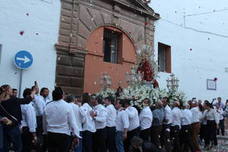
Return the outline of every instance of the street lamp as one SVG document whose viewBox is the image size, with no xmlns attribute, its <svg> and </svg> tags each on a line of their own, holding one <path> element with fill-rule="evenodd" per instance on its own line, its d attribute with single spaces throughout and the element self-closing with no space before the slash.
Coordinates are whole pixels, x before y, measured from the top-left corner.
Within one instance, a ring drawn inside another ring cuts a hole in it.
<svg viewBox="0 0 228 152">
<path fill-rule="evenodd" d="M 167 87 L 170 93 L 171 92 L 172 93 L 178 90 L 179 85 L 179 81 L 177 77 L 176 78 L 174 74 L 172 74 L 169 76 L 171 77 L 166 80 L 167 82 Z"/>
</svg>

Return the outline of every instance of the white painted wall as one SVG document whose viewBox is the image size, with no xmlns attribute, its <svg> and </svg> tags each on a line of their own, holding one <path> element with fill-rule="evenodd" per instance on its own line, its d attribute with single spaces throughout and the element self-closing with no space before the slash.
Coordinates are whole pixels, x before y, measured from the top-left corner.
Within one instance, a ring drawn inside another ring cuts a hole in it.
<svg viewBox="0 0 228 152">
<path fill-rule="evenodd" d="M 180 80 L 180 90 L 184 91 L 187 94 L 188 98 L 196 97 L 199 99 L 207 99 L 211 100 L 212 98 L 220 96 L 228 100 L 228 74 L 225 70 L 225 67 L 228 67 L 228 59 L 227 61 L 228 53 L 227 47 L 228 41 L 228 1 L 226 0 L 184 0 L 174 0 L 170 1 L 164 0 L 152 0 L 150 5 L 156 12 L 160 14 L 161 18 L 160 20 L 156 22 L 155 43 L 155 49 L 156 51 L 158 42 L 164 43 L 172 47 L 172 71 Z M 207 90 L 206 85 L 206 79 L 213 79 L 216 77 L 218 78 L 216 91 Z M 169 74 L 165 73 L 160 73 L 160 78 L 159 80 L 161 87 L 166 87 L 166 80 Z M 200 14 L 202 15 L 186 16 L 184 25 L 184 15 L 188 15 L 191 14 Z"/>
<path fill-rule="evenodd" d="M 55 81 L 56 57 L 56 52 L 54 46 L 55 43 L 57 43 L 59 26 L 60 11 L 61 7 L 60 0 L 0 0 L 0 44 L 2 44 L 2 48 L 0 62 L 0 85 L 5 84 L 10 84 L 12 87 L 17 88 L 19 87 L 19 70 L 16 69 L 13 63 L 13 59 L 15 54 L 20 50 L 27 50 L 31 52 L 33 56 L 34 60 L 33 65 L 29 69 L 24 71 L 23 75 L 23 79 L 22 88 L 31 87 L 36 79 L 42 88 L 45 86 L 51 89 L 54 87 Z M 20 31 L 25 31 L 23 36 L 19 35 Z"/>
</svg>

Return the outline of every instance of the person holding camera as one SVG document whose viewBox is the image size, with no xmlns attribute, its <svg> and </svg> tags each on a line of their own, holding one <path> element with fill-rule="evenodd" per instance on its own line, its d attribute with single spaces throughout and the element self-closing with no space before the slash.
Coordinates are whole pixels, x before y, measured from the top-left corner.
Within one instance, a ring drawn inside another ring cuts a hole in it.
<svg viewBox="0 0 228 152">
<path fill-rule="evenodd" d="M 22 149 L 22 143 L 20 130 L 19 125 L 22 119 L 21 109 L 20 105 L 24 104 L 28 104 L 33 100 L 34 96 L 34 91 L 32 91 L 31 95 L 25 98 L 19 98 L 12 96 L 12 88 L 9 86 L 11 85 L 4 85 L 0 87 L 0 108 L 1 106 L 0 113 L 1 113 L 5 114 L 2 116 L 6 117 L 3 121 L 5 122 L 3 126 L 3 147 L 4 151 L 8 152 L 10 144 L 12 143 L 13 147 L 13 150 L 16 152 L 20 152 Z M 9 119 L 10 121 L 6 120 Z"/>
</svg>

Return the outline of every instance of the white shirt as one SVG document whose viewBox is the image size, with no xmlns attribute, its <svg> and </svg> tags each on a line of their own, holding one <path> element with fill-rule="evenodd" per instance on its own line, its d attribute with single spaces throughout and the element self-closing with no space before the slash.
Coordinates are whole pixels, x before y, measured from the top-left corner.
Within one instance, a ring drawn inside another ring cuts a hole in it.
<svg viewBox="0 0 228 152">
<path fill-rule="evenodd" d="M 46 105 L 46 103 L 43 97 L 39 95 L 35 95 L 34 98 L 33 102 L 33 106 L 35 110 L 36 114 L 36 116 L 42 116 L 44 112 L 44 109 Z"/>
<path fill-rule="evenodd" d="M 153 119 L 153 115 L 149 106 L 145 107 L 140 113 L 139 118 L 140 122 L 140 126 L 141 130 L 144 130 L 150 128 L 152 124 Z"/>
<path fill-rule="evenodd" d="M 93 110 L 96 114 L 96 117 L 94 117 L 95 123 L 95 128 L 98 129 L 102 129 L 106 127 L 107 116 L 107 112 L 105 107 L 103 105 L 99 104 L 95 106 Z"/>
<path fill-rule="evenodd" d="M 71 132 L 75 135 L 80 138 L 79 131 L 79 130 L 76 123 L 76 119 L 73 111 L 71 106 L 66 102 L 64 100 L 60 100 L 58 101 L 54 101 L 47 104 L 45 109 L 44 112 L 44 118 L 43 116 L 44 122 L 44 132 L 63 133 L 61 134 L 71 135 Z"/>
<path fill-rule="evenodd" d="M 115 123 L 116 118 L 116 114 L 117 112 L 115 108 L 111 103 L 110 106 L 109 104 L 106 108 L 107 114 L 107 121 L 106 126 L 109 127 L 115 127 L 116 125 L 116 121 Z"/>
<path fill-rule="evenodd" d="M 217 100 L 215 104 L 216 106 L 220 106 L 218 107 L 224 109 L 225 107 L 225 105 L 223 101 L 220 102 L 220 104 Z"/>
<path fill-rule="evenodd" d="M 37 128 L 36 119 L 36 115 L 33 105 L 32 107 L 32 103 L 28 104 L 21 105 L 22 119 L 21 123 L 21 127 L 27 127 L 29 128 L 29 132 L 34 133 L 36 132 L 36 126 Z"/>
<path fill-rule="evenodd" d="M 191 109 L 191 111 L 193 115 L 192 119 L 192 123 L 196 123 L 200 122 L 201 116 L 202 118 L 202 113 L 200 112 L 198 107 L 195 107 Z"/>
<path fill-rule="evenodd" d="M 72 108 L 76 119 L 76 123 L 79 130 L 80 131 L 82 131 L 82 115 L 81 115 L 79 106 L 73 103 L 69 103 Z"/>
<path fill-rule="evenodd" d="M 213 121 L 213 120 L 217 123 L 215 124 L 219 124 L 219 117 L 215 109 L 209 109 L 211 110 L 206 110 L 206 112 L 204 114 L 204 118 L 207 120 Z"/>
<path fill-rule="evenodd" d="M 224 118 L 223 113 L 224 115 L 224 112 L 222 108 L 220 108 L 216 110 L 217 114 L 218 114 L 219 120 L 223 120 Z"/>
<path fill-rule="evenodd" d="M 204 112 L 200 112 L 202 113 L 202 117 L 201 122 L 204 126 L 205 125 L 207 124 L 207 121 L 205 117 L 207 110 L 202 111 Z"/>
<path fill-rule="evenodd" d="M 50 102 L 51 101 L 49 97 L 48 96 L 45 98 L 42 96 L 40 96 L 43 100 L 45 103 L 46 104 Z"/>
<path fill-rule="evenodd" d="M 165 109 L 165 118 L 166 122 L 163 124 L 171 124 L 172 122 L 172 118 L 171 111 L 172 111 L 170 107 L 167 105 L 166 105 L 164 109 Z"/>
<path fill-rule="evenodd" d="M 122 131 L 123 133 L 124 129 L 128 129 L 129 127 L 129 122 L 128 113 L 124 110 L 118 110 L 117 112 L 117 116 L 115 121 L 116 123 L 116 130 L 118 131 Z"/>
<path fill-rule="evenodd" d="M 84 131 L 96 132 L 95 124 L 94 120 L 90 115 L 90 113 L 92 110 L 91 106 L 87 103 L 84 103 L 80 108 L 80 112 L 82 116 L 83 119 L 82 120 L 83 124 L 81 125 L 83 126 L 82 129 Z"/>
<path fill-rule="evenodd" d="M 187 125 L 191 125 L 192 123 L 192 116 L 193 118 L 191 110 L 187 109 L 183 109 L 185 110 L 181 110 L 182 115 L 181 116 L 181 124 L 182 126 Z"/>
<path fill-rule="evenodd" d="M 131 131 L 139 127 L 139 118 L 137 109 L 131 106 L 130 106 L 125 110 L 128 114 L 129 120 L 129 126 L 128 131 Z"/>
<path fill-rule="evenodd" d="M 182 115 L 181 111 L 178 107 L 174 107 L 171 112 L 172 118 L 172 125 L 170 126 L 179 126 L 180 128 L 181 124 L 181 115 Z"/>
</svg>

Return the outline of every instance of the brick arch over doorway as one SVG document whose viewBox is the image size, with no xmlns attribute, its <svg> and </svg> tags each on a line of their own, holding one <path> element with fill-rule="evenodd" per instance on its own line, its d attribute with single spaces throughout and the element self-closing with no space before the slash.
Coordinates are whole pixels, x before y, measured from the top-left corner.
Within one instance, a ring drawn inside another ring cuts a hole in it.
<svg viewBox="0 0 228 152">
<path fill-rule="evenodd" d="M 95 30 L 91 33 L 86 44 L 86 48 L 88 52 L 85 58 L 85 62 L 84 83 L 84 92 L 86 92 L 95 93 L 101 89 L 100 80 L 100 79 L 104 72 L 111 76 L 112 80 L 112 85 L 111 87 L 115 89 L 119 86 L 124 87 L 127 85 L 125 80 L 126 74 L 126 72 L 129 72 L 132 66 L 135 64 L 136 60 L 136 52 L 134 44 L 130 38 L 122 31 L 112 26 L 101 26 Z M 119 43 L 112 44 L 108 44 L 115 48 L 116 47 L 117 54 L 116 57 L 119 58 L 115 61 L 109 61 L 105 60 L 105 51 L 107 51 L 107 47 L 105 47 L 106 43 L 105 38 L 105 32 L 108 32 L 107 31 L 114 34 L 113 35 L 117 34 L 117 36 L 116 41 Z"/>
<path fill-rule="evenodd" d="M 95 31 L 101 27 L 114 27 L 120 31 L 120 33 L 124 33 L 129 41 L 133 44 L 135 50 L 141 48 L 141 46 L 145 44 L 153 47 L 154 31 L 154 21 L 159 19 L 159 14 L 155 13 L 152 9 L 141 0 L 98 0 L 94 1 L 86 0 L 61 0 L 61 13 L 59 35 L 58 41 L 55 46 L 57 54 L 56 67 L 56 85 L 61 86 L 65 92 L 76 95 L 81 95 L 86 90 L 90 91 L 87 86 L 84 86 L 86 81 L 88 81 L 87 71 L 88 67 L 87 58 L 90 57 L 91 59 L 99 57 L 91 52 L 88 45 L 89 40 Z M 128 61 L 128 59 L 123 58 L 124 64 L 132 64 L 133 60 Z M 99 85 L 97 78 L 90 81 Z M 120 65 L 110 66 L 112 67 L 116 67 Z M 91 91 L 99 90 L 96 88 Z M 102 58 L 100 54 L 100 60 L 102 60 Z"/>
</svg>

